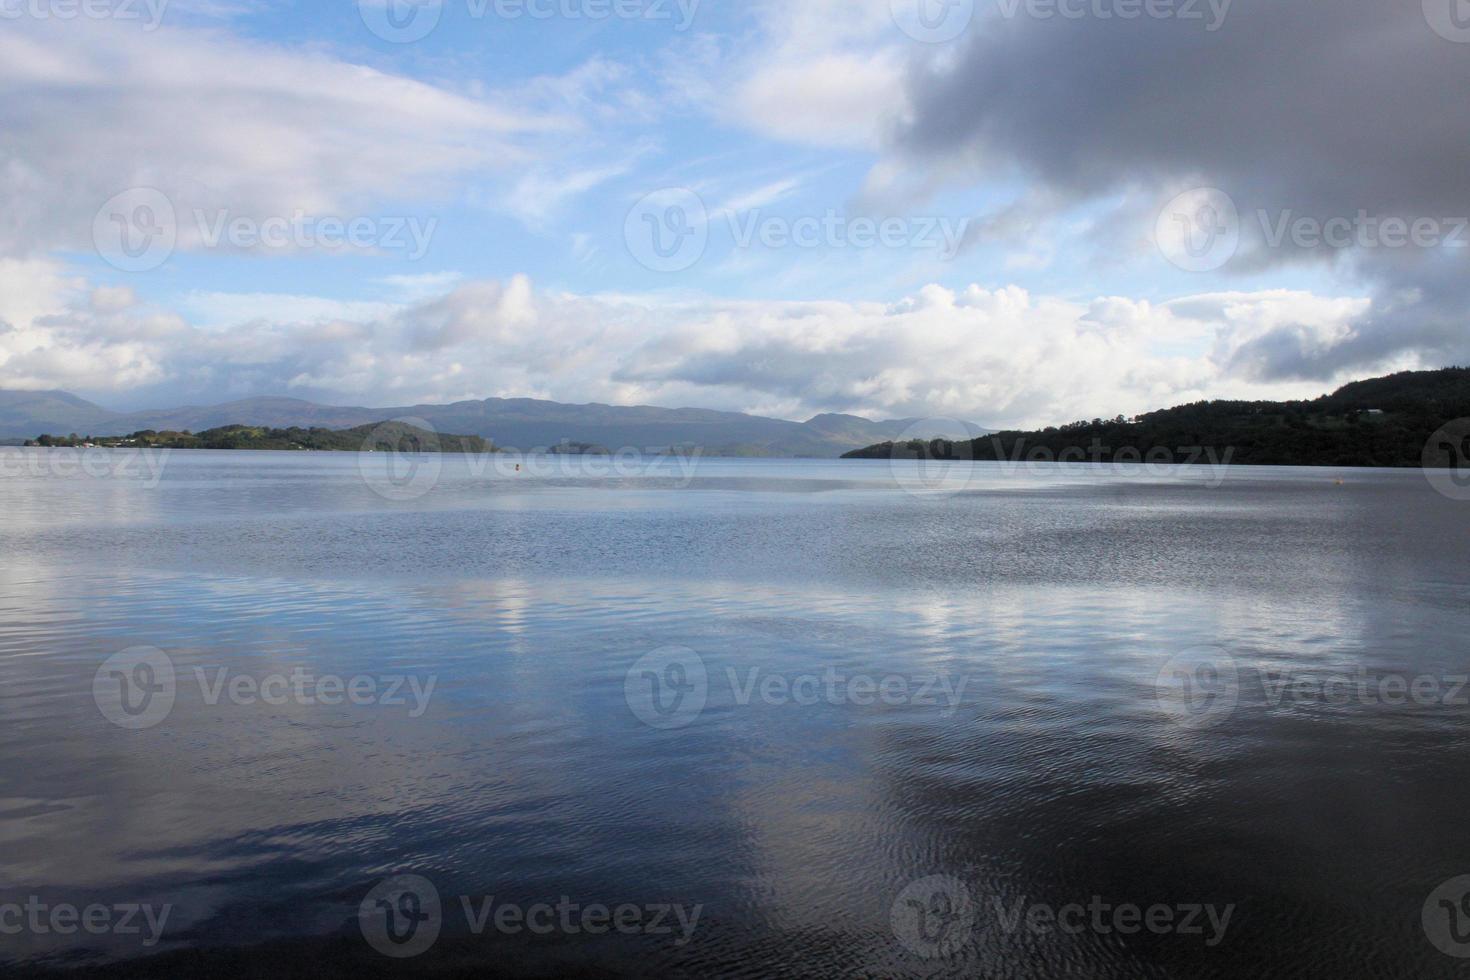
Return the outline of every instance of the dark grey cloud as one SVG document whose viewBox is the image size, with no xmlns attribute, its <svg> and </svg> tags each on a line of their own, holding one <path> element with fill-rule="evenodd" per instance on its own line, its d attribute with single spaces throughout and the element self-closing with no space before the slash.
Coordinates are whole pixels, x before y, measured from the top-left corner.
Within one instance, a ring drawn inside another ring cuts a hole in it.
<svg viewBox="0 0 1470 980">
<path fill-rule="evenodd" d="M 1419 0 L 1235 0 L 1218 30 L 1208 32 L 1205 21 L 1170 19 L 1028 18 L 1024 1 L 1013 18 L 995 14 L 977 26 L 956 60 L 917 68 L 909 79 L 912 115 L 892 138 L 900 155 L 953 170 L 959 162 L 979 181 L 1020 173 L 1063 202 L 1139 190 L 1214 185 L 1229 194 L 1241 213 L 1242 250 L 1224 271 L 1245 273 L 1302 262 L 1332 263 L 1374 290 L 1374 310 L 1341 341 L 1324 349 L 1308 343 L 1289 325 L 1237 352 L 1236 370 L 1259 380 L 1326 377 L 1411 352 L 1429 361 L 1470 360 L 1470 332 L 1466 328 L 1470 248 L 1339 248 L 1268 243 L 1258 211 L 1277 222 L 1284 215 L 1325 219 L 1358 216 L 1451 219 L 1470 213 L 1470 43 L 1454 43 L 1434 31 Z"/>
<path fill-rule="evenodd" d="M 1470 171 L 1470 45 L 1449 42 L 1431 30 L 1418 3 L 1377 0 L 1234 0 L 1220 29 L 1210 33 L 1200 21 L 1143 18 L 1135 20 L 993 18 L 975 29 L 975 36 L 955 66 L 921 70 L 911 78 L 914 115 L 898 135 L 900 145 L 921 155 L 981 151 L 984 159 L 1005 159 L 1058 189 L 1089 196 L 1124 185 L 1194 174 L 1216 179 L 1244 205 L 1389 211 L 1433 212 L 1451 206 L 1465 209 Z"/>
</svg>

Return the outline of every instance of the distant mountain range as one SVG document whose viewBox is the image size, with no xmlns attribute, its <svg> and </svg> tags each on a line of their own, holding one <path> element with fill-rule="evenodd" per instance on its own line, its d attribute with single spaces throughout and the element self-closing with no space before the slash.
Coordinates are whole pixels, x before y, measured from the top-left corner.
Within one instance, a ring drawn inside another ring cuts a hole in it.
<svg viewBox="0 0 1470 980">
<path fill-rule="evenodd" d="M 1077 462 L 1140 461 L 1185 462 L 1204 449 L 1208 458 L 1226 463 L 1268 465 L 1460 468 L 1470 454 L 1470 368 L 1407 372 L 1354 382 L 1317 399 L 1296 401 L 1208 401 L 1179 406 L 1131 418 L 1097 419 L 1034 431 L 1002 431 L 968 441 L 924 440 L 888 441 L 845 454 L 851 458 L 915 458 L 968 460 L 1071 460 Z"/>
<path fill-rule="evenodd" d="M 850 450 L 885 440 L 916 438 L 966 438 L 986 433 L 986 429 L 958 421 L 906 419 L 875 421 L 853 415 L 825 414 L 800 422 L 713 410 L 566 404 L 532 399 L 490 399 L 449 404 L 376 408 L 331 406 L 295 399 L 274 397 L 256 398 L 210 406 L 194 406 L 127 413 L 113 412 L 65 391 L 0 391 L 0 439 L 15 441 L 48 435 L 118 436 L 149 429 L 198 432 L 232 425 L 345 429 L 397 418 L 424 419 L 440 432 L 483 436 L 499 446 L 524 451 L 575 443 L 620 450 L 659 451 L 674 447 L 697 448 L 705 455 L 835 458 Z"/>
</svg>

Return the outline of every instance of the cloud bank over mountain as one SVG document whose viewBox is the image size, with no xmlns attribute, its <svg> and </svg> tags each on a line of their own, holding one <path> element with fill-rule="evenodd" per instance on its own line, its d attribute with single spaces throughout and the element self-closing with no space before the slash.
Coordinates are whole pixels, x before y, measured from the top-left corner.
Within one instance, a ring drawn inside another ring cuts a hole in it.
<svg viewBox="0 0 1470 980">
<path fill-rule="evenodd" d="M 932 285 L 892 303 L 722 301 L 645 296 L 578 295 L 537 290 L 528 279 L 465 282 L 444 293 L 367 319 L 324 315 L 301 321 L 250 320 L 217 331 L 194 326 L 178 313 L 139 302 L 129 294 L 75 291 L 53 270 L 56 293 L 33 302 L 57 304 L 26 331 L 0 334 L 0 344 L 12 337 L 44 338 L 35 350 L 12 352 L 5 369 L 19 387 L 105 392 L 126 377 L 130 404 L 288 393 L 330 401 L 370 392 L 373 405 L 516 395 L 621 404 L 696 405 L 797 419 L 832 410 L 877 418 L 945 416 L 997 424 L 1046 424 L 1089 415 L 1098 404 L 1129 412 L 1201 396 L 1311 393 L 1321 386 L 1221 381 L 1220 364 L 1253 356 L 1262 341 L 1289 327 L 1302 345 L 1331 346 L 1368 305 L 1366 300 L 1328 300 L 1298 292 L 1200 294 L 1161 304 L 1107 297 L 1084 303 L 1033 296 L 1021 288 L 951 290 Z M 1169 350 L 1193 337 L 1205 344 L 1205 353 L 1192 356 Z"/>
</svg>

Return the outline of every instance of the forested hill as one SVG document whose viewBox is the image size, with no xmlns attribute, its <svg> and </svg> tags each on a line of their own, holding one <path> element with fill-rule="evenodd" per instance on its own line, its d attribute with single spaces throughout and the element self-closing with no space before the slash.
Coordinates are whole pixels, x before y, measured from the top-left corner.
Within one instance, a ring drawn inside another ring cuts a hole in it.
<svg viewBox="0 0 1470 980">
<path fill-rule="evenodd" d="M 1183 462 L 1203 449 L 1212 450 L 1215 458 L 1238 464 L 1392 467 L 1447 466 L 1463 460 L 1470 446 L 1451 446 L 1443 439 L 1430 440 L 1449 422 L 1470 418 L 1470 369 L 1457 367 L 1433 371 L 1406 372 L 1351 383 L 1328 395 L 1307 401 L 1213 401 L 1192 403 L 1135 417 L 1081 421 L 1037 431 L 1004 431 L 966 442 L 947 441 L 884 443 L 848 453 L 845 458 L 924 458 L 989 460 L 1062 459 L 1097 462 L 1130 461 L 1135 454 L 1157 461 Z M 1457 438 L 1470 435 L 1470 422 Z"/>
</svg>

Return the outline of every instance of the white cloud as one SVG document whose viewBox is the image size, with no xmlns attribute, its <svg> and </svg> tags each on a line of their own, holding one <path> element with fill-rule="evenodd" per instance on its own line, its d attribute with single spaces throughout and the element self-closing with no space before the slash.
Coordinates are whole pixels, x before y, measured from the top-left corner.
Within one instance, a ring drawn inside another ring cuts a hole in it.
<svg viewBox="0 0 1470 980">
<path fill-rule="evenodd" d="M 468 175 L 503 170 L 533 158 L 536 141 L 575 123 L 557 112 L 537 111 L 488 92 L 478 98 L 340 60 L 325 54 L 296 51 L 201 30 L 127 31 L 109 22 L 10 20 L 0 38 L 0 129 L 6 134 L 0 149 L 0 256 L 29 257 L 54 248 L 90 248 L 93 217 L 103 202 L 129 187 L 155 187 L 165 192 L 182 214 L 197 207 L 260 219 L 275 215 L 351 216 L 389 201 L 422 202 L 448 197 Z M 181 243 L 188 248 L 195 222 L 180 220 Z M 66 161 L 67 181 L 56 180 L 57 161 Z"/>
<path fill-rule="evenodd" d="M 464 278 L 462 273 L 450 270 L 439 272 L 408 275 L 400 274 L 381 277 L 376 282 L 388 287 L 397 301 L 405 303 L 420 301 L 442 294 Z"/>
<path fill-rule="evenodd" d="M 635 153 L 606 165 L 577 168 L 542 168 L 528 172 L 515 183 L 498 203 L 498 208 L 514 216 L 532 231 L 544 231 L 549 221 L 579 196 L 596 187 L 633 169 L 641 153 Z"/>
<path fill-rule="evenodd" d="M 903 81 L 914 48 L 895 26 L 887 0 L 753 0 L 746 11 L 756 23 L 753 31 L 714 38 L 700 35 L 668 49 L 659 75 L 671 99 L 699 107 L 715 117 L 780 140 L 799 144 L 845 148 L 878 148 L 885 133 L 898 122 L 907 105 Z"/>
<path fill-rule="evenodd" d="M 389 309 L 359 309 L 293 296 L 213 297 L 221 310 L 243 303 L 253 314 L 225 330 L 203 329 L 170 312 L 138 304 L 101 303 L 51 269 L 49 297 L 38 292 L 0 308 L 16 328 L 0 336 L 0 387 L 71 387 L 97 397 L 146 384 L 152 401 L 194 401 L 286 392 L 351 403 L 392 404 L 501 396 L 533 396 L 565 401 L 694 405 L 804 417 L 823 411 L 847 411 L 878 417 L 947 415 L 995 425 L 1053 424 L 1083 417 L 1138 412 L 1206 397 L 1294 397 L 1321 394 L 1324 383 L 1258 383 L 1248 369 L 1251 346 L 1288 328 L 1301 344 L 1329 348 L 1349 341 L 1352 321 L 1366 312 L 1367 300 L 1326 298 L 1295 291 L 1207 294 L 1160 303 L 1106 296 L 1084 304 L 1030 293 L 1021 287 L 948 289 L 933 284 L 891 303 L 731 301 L 537 291 L 527 278 L 465 282 L 431 299 Z M 44 312 L 30 323 L 15 317 L 16 302 Z"/>
<path fill-rule="evenodd" d="M 253 293 L 237 293 L 217 291 L 194 291 L 185 295 L 179 302 L 181 309 L 192 317 L 194 323 L 202 329 L 223 329 L 254 321 L 294 324 L 305 324 L 336 320 L 369 320 L 390 315 L 397 307 L 395 303 L 363 300 L 342 300 L 321 297 L 257 292 Z"/>
<path fill-rule="evenodd" d="M 100 286 L 92 290 L 90 298 L 91 307 L 95 311 L 103 314 L 120 312 L 137 304 L 139 299 L 132 288 L 127 286 Z"/>
<path fill-rule="evenodd" d="M 766 134 L 790 142 L 842 147 L 876 147 L 885 129 L 896 120 L 905 102 L 902 84 L 904 61 L 896 50 L 885 49 L 868 52 L 826 52 L 815 54 L 803 51 L 779 50 L 754 62 L 737 88 L 730 109 L 736 117 Z"/>
<path fill-rule="evenodd" d="M 793 176 L 779 179 L 750 190 L 745 191 L 719 205 L 716 209 L 717 213 L 728 215 L 766 207 L 787 197 L 800 188 L 804 182 L 804 177 Z"/>
<path fill-rule="evenodd" d="M 0 260 L 0 387 L 31 389 L 61 388 L 114 390 L 166 381 L 168 374 L 156 356 L 170 357 L 177 349 L 171 339 L 183 325 L 176 316 L 140 309 L 127 302 L 126 290 L 106 289 L 87 290 L 86 284 L 67 274 L 61 264 L 48 260 Z"/>
</svg>

